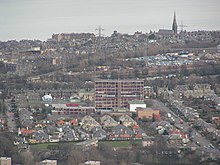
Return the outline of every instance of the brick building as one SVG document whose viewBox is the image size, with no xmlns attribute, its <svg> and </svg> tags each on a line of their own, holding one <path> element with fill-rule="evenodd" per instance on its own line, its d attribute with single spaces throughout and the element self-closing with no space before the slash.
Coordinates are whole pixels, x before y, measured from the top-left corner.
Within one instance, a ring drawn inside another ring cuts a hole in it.
<svg viewBox="0 0 220 165">
<path fill-rule="evenodd" d="M 156 120 L 157 118 L 157 120 L 160 119 L 160 111 L 158 110 L 147 108 L 137 108 L 137 115 L 139 119 L 148 118 L 148 119 L 152 119 L 154 116 Z"/>
<path fill-rule="evenodd" d="M 96 80 L 95 83 L 95 106 L 97 110 L 112 110 L 113 108 L 117 108 L 128 107 L 128 101 L 136 100 L 140 100 L 143 101 L 144 99 L 144 81 L 142 80 Z"/>
</svg>

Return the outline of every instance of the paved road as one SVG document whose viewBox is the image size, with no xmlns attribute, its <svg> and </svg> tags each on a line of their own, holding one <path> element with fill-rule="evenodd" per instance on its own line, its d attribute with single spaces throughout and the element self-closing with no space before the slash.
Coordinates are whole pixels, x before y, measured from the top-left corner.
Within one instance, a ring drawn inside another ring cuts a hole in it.
<svg viewBox="0 0 220 165">
<path fill-rule="evenodd" d="M 6 111 L 7 119 L 8 128 L 9 132 L 16 132 L 17 130 L 16 123 L 15 122 L 14 113 L 12 112 L 10 112 L 10 98 L 9 100 L 5 100 Z"/>
<path fill-rule="evenodd" d="M 204 151 L 206 153 L 212 153 L 214 157 L 215 156 L 220 157 L 220 152 L 219 150 L 215 148 L 210 146 L 211 143 L 210 140 L 205 137 L 202 136 L 198 131 L 191 127 L 188 123 L 184 121 L 176 114 L 168 108 L 165 104 L 158 100 L 152 100 L 153 102 L 153 107 L 156 108 L 160 109 L 162 111 L 167 113 L 171 113 L 173 115 L 175 119 L 175 123 L 174 125 L 180 129 L 185 132 L 188 132 L 190 128 L 191 130 L 191 138 L 194 143 L 198 146 L 199 150 Z M 179 122 L 182 121 L 181 123 Z"/>
<path fill-rule="evenodd" d="M 14 113 L 10 112 L 7 112 L 8 122 L 8 128 L 9 132 L 16 132 L 17 130 L 17 129 L 14 117 Z"/>
</svg>

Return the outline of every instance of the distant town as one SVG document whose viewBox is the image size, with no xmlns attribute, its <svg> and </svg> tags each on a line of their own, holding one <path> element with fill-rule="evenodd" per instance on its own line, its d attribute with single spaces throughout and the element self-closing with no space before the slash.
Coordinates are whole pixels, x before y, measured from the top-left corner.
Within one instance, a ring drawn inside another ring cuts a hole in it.
<svg viewBox="0 0 220 165">
<path fill-rule="evenodd" d="M 175 14 L 174 15 L 172 30 L 162 28 L 157 32 L 152 31 L 148 33 L 136 32 L 131 35 L 120 33 L 115 31 L 109 36 L 102 36 L 102 27 L 99 27 L 99 36 L 92 33 L 66 33 L 54 34 L 47 41 L 33 40 L 13 40 L 0 42 L 0 152 L 0 164 L 9 165 L 14 164 L 35 165 L 111 165 L 182 164 L 220 164 L 220 31 L 197 31 L 187 32 L 183 28 L 178 32 Z"/>
</svg>

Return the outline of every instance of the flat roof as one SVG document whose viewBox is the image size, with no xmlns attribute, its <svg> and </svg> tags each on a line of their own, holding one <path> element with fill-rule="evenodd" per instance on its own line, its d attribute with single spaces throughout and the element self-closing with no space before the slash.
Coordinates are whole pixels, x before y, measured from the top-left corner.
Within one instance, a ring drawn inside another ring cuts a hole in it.
<svg viewBox="0 0 220 165">
<path fill-rule="evenodd" d="M 144 80 L 142 79 L 96 79 L 95 82 L 144 82 Z"/>
<path fill-rule="evenodd" d="M 133 101 L 128 101 L 129 104 L 145 104 L 144 101 L 138 100 L 131 100 Z"/>
</svg>

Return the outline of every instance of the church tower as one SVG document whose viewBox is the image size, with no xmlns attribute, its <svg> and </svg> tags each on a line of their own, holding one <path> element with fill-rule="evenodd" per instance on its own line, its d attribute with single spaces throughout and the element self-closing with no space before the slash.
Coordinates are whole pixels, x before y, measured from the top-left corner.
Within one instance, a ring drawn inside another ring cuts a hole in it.
<svg viewBox="0 0 220 165">
<path fill-rule="evenodd" d="M 174 16 L 173 20 L 172 29 L 175 35 L 176 33 L 177 35 L 177 28 L 176 15 L 174 11 Z"/>
</svg>

